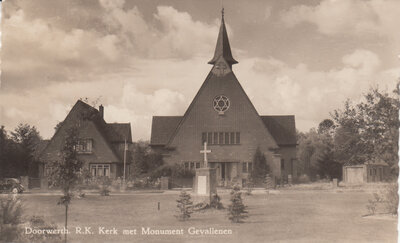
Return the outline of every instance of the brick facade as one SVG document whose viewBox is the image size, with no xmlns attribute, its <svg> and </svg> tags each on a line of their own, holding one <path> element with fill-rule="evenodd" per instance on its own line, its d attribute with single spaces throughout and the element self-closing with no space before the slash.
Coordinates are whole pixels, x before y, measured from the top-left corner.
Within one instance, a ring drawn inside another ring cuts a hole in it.
<svg viewBox="0 0 400 243">
<path fill-rule="evenodd" d="M 171 117 L 153 117 L 151 145 L 154 149 L 163 152 L 165 162 L 169 164 L 191 162 L 203 162 L 205 156 L 199 152 L 203 149 L 204 133 L 212 133 L 213 140 L 217 134 L 216 142 L 207 139 L 208 149 L 212 150 L 208 155 L 209 166 L 217 169 L 217 179 L 221 185 L 235 180 L 238 184 L 247 179 L 248 172 L 243 172 L 243 163 L 252 162 L 257 147 L 264 154 L 272 172 L 272 177 L 286 179 L 289 174 L 297 177 L 296 162 L 296 140 L 294 116 L 260 116 L 256 110 L 232 71 L 232 65 L 237 63 L 232 56 L 223 18 L 214 57 L 210 63 L 213 67 L 203 84 L 185 113 L 182 117 L 175 116 Z M 225 141 L 232 136 L 224 137 L 226 133 L 233 134 L 240 133 L 240 142 Z M 218 100 L 223 100 L 220 107 Z"/>
<path fill-rule="evenodd" d="M 45 148 L 42 151 L 39 157 L 43 164 L 40 168 L 41 170 L 39 174 L 46 177 L 46 165 L 52 161 L 56 161 L 61 159 L 61 153 L 68 130 L 73 126 L 77 127 L 79 140 L 91 140 L 91 148 L 89 152 L 78 152 L 77 156 L 79 160 L 83 162 L 83 168 L 89 170 L 97 165 L 99 169 L 106 167 L 109 178 L 115 178 L 123 176 L 123 158 L 125 139 L 126 138 L 128 144 L 132 143 L 131 137 L 130 124 L 107 124 L 103 119 L 103 114 L 96 109 L 79 100 L 74 106 Z M 122 126 L 122 129 L 115 127 L 118 125 Z M 127 158 L 128 164 L 131 159 Z M 102 173 L 105 173 L 103 169 Z"/>
</svg>

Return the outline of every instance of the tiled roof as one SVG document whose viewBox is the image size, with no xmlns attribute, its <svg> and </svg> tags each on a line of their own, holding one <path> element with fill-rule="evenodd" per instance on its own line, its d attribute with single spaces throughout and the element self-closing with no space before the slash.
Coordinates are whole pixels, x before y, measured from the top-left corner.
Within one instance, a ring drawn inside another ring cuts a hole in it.
<svg viewBox="0 0 400 243">
<path fill-rule="evenodd" d="M 123 143 L 126 137 L 128 143 L 132 143 L 131 128 L 130 123 L 117 123 L 107 124 L 104 120 L 100 113 L 97 109 L 82 101 L 78 100 L 69 113 L 63 122 L 69 119 L 75 120 L 76 119 L 90 120 L 94 123 L 98 130 L 105 140 L 109 147 L 117 158 L 122 159 L 121 154 L 116 143 Z M 38 152 L 41 157 L 44 149 Z M 57 135 L 58 131 L 57 130 L 52 139 Z M 46 148 L 48 143 L 46 145 L 42 145 Z"/>
<path fill-rule="evenodd" d="M 182 116 L 154 116 L 153 119 L 152 124 L 151 139 L 150 144 L 153 145 L 163 145 L 167 144 L 170 138 L 173 134 L 179 123 L 182 118 Z"/>
<path fill-rule="evenodd" d="M 110 140 L 110 142 L 124 142 L 126 138 L 126 140 L 129 144 L 130 143 L 132 142 L 131 129 L 130 123 L 107 123 L 107 133 Z"/>
<path fill-rule="evenodd" d="M 77 105 L 81 106 L 80 113 L 85 116 L 85 118 L 92 120 L 96 125 L 100 131 L 107 140 L 107 141 L 112 143 L 117 142 L 124 142 L 126 137 L 127 142 L 132 142 L 131 129 L 130 123 L 106 123 L 98 110 L 82 101 L 78 100 Z"/>
<path fill-rule="evenodd" d="M 261 116 L 262 119 L 265 125 L 270 132 L 272 136 L 273 136 L 278 145 L 296 145 L 296 138 L 295 117 L 292 115 L 288 116 Z"/>
</svg>

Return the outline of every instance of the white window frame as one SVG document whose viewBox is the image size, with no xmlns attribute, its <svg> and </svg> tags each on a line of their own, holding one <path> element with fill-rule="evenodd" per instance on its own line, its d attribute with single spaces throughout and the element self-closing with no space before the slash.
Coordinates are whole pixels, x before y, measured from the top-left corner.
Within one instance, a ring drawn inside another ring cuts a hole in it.
<svg viewBox="0 0 400 243">
<path fill-rule="evenodd" d="M 79 154 L 88 154 L 92 153 L 93 149 L 93 139 L 80 139 L 79 138 L 78 143 L 75 147 L 76 152 Z"/>
<path fill-rule="evenodd" d="M 110 177 L 111 171 L 111 165 L 109 164 L 90 164 L 90 172 L 93 178 L 94 177 L 99 177 L 103 176 Z"/>
</svg>

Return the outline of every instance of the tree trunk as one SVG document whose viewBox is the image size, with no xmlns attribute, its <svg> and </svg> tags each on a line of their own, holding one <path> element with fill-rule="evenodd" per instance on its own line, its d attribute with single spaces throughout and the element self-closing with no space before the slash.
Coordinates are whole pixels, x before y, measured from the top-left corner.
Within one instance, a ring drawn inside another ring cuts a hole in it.
<svg viewBox="0 0 400 243">
<path fill-rule="evenodd" d="M 66 231 L 64 237 L 65 235 L 64 239 L 64 243 L 67 243 L 67 235 L 68 231 L 67 231 L 68 215 L 68 204 L 66 204 L 65 207 L 65 229 Z"/>
</svg>

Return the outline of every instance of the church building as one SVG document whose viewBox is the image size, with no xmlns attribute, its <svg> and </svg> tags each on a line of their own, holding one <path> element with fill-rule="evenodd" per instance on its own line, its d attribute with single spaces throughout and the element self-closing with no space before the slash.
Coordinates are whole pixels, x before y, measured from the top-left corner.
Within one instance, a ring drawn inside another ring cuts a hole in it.
<svg viewBox="0 0 400 243">
<path fill-rule="evenodd" d="M 193 170 L 204 166 L 205 155 L 208 167 L 216 168 L 217 180 L 220 186 L 229 185 L 233 183 L 245 184 L 249 174 L 253 167 L 252 163 L 256 150 L 259 149 L 265 156 L 273 177 L 277 180 L 287 180 L 288 176 L 297 177 L 296 158 L 296 136 L 295 119 L 294 115 L 284 116 L 260 116 L 231 69 L 237 62 L 232 55 L 224 20 L 224 15 L 222 11 L 222 18 L 214 56 L 208 63 L 212 65 L 211 70 L 188 108 L 183 116 L 154 116 L 152 122 L 151 140 L 150 144 L 153 149 L 162 153 L 165 162 L 170 165 L 177 163 L 184 164 L 186 169 Z"/>
</svg>

